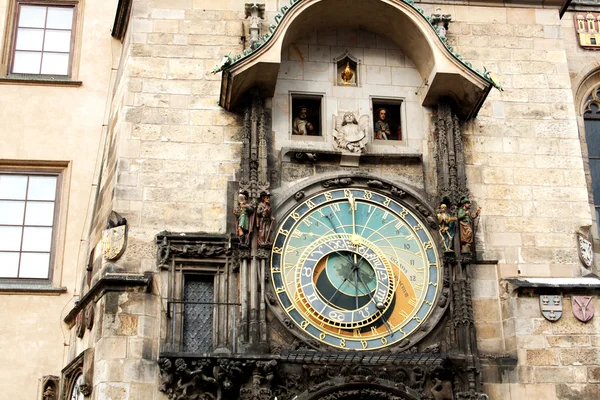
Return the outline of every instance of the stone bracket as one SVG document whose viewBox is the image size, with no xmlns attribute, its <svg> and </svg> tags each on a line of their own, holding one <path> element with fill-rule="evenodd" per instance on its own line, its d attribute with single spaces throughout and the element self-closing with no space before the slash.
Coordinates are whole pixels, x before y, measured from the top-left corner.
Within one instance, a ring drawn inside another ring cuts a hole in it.
<svg viewBox="0 0 600 400">
<path fill-rule="evenodd" d="M 147 290 L 150 285 L 153 273 L 148 272 L 143 274 L 113 273 L 105 273 L 103 277 L 94 284 L 78 301 L 63 320 L 70 328 L 74 325 L 78 314 L 86 308 L 92 301 L 97 302 L 106 292 L 122 292 L 128 290 L 129 288 L 136 287 Z"/>
</svg>

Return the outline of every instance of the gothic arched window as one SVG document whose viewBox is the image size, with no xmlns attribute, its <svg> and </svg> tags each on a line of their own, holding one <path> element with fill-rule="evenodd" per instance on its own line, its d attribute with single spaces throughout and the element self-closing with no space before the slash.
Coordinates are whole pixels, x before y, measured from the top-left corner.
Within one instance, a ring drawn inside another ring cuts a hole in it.
<svg viewBox="0 0 600 400">
<path fill-rule="evenodd" d="M 596 220 L 600 222 L 600 88 L 596 88 L 587 99 L 584 110 L 584 119 L 586 140 L 588 152 L 589 168 L 591 176 L 591 186 L 593 194 L 593 201 L 596 212 Z"/>
</svg>

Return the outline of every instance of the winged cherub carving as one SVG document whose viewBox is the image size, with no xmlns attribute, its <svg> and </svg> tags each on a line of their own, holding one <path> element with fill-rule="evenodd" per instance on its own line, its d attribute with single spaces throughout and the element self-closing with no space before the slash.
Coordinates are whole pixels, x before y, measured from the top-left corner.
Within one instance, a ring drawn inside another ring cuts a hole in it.
<svg viewBox="0 0 600 400">
<path fill-rule="evenodd" d="M 362 115 L 357 119 L 354 112 L 347 112 L 340 116 L 334 116 L 335 126 L 333 136 L 335 141 L 334 146 L 338 149 L 355 153 L 361 153 L 365 148 L 368 139 L 369 117 L 368 115 Z"/>
</svg>

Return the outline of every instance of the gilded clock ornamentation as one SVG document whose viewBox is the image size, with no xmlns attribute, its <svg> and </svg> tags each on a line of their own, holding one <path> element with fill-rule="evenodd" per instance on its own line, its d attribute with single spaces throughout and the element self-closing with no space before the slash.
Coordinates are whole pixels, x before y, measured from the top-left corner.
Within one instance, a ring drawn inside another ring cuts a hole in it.
<svg viewBox="0 0 600 400">
<path fill-rule="evenodd" d="M 271 259 L 271 279 L 276 297 L 290 320 L 308 335 L 325 344 L 341 349 L 372 350 L 398 343 L 415 333 L 432 312 L 442 282 L 439 255 L 431 234 L 415 213 L 386 195 L 370 190 L 355 188 L 329 190 L 307 198 L 293 209 L 283 220 L 276 234 Z"/>
</svg>

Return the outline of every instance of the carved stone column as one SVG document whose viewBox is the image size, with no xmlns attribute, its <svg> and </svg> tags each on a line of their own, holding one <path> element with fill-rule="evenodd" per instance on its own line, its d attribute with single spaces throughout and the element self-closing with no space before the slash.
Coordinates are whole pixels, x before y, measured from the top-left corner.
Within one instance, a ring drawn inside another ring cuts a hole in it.
<svg viewBox="0 0 600 400">
<path fill-rule="evenodd" d="M 244 115 L 244 129 L 242 139 L 242 157 L 240 167 L 241 179 L 239 183 L 240 193 L 244 194 L 253 209 L 250 226 L 246 236 L 240 238 L 239 246 L 240 296 L 242 305 L 240 326 L 243 351 L 265 351 L 267 334 L 263 287 L 266 263 L 268 255 L 269 242 L 264 233 L 261 229 L 265 229 L 260 222 L 264 211 L 264 197 L 270 195 L 267 137 L 267 117 L 258 90 L 251 90 L 249 94 L 249 102 Z M 270 218 L 270 208 L 266 217 Z"/>
<path fill-rule="evenodd" d="M 466 362 L 462 369 L 462 379 L 455 391 L 459 399 L 478 399 L 481 389 L 477 343 L 474 322 L 470 281 L 467 272 L 467 267 L 475 258 L 475 251 L 473 245 L 466 254 L 461 246 L 459 223 L 457 220 L 452 231 L 454 239 L 449 251 L 445 252 L 445 264 L 450 273 L 452 291 L 451 302 L 451 315 L 458 351 L 465 356 Z M 453 112 L 450 104 L 443 102 L 438 107 L 437 114 L 434 118 L 435 129 L 437 173 L 438 194 L 441 202 L 447 205 L 454 216 L 462 200 L 468 197 L 468 192 L 465 165 L 464 147 L 460 121 L 457 115 Z"/>
</svg>

